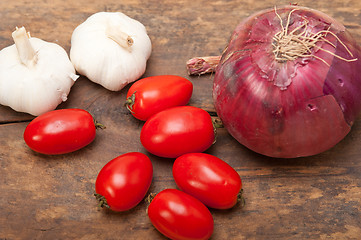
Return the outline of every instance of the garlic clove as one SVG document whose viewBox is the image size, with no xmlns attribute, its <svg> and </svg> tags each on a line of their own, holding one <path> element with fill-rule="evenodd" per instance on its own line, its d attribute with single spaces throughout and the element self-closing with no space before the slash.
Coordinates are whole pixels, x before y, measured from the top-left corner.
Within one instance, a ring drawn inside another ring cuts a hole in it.
<svg viewBox="0 0 361 240">
<path fill-rule="evenodd" d="M 121 90 L 125 85 L 138 79 L 143 75 L 146 69 L 146 63 L 151 54 L 152 47 L 150 39 L 143 24 L 119 12 L 100 12 L 94 14 L 76 28 L 72 34 L 71 43 L 70 58 L 77 72 L 85 76 L 92 81 L 97 83 L 110 90 L 115 91 Z"/>
<path fill-rule="evenodd" d="M 26 31 L 24 27 L 17 28 L 13 34 L 15 44 L 5 48 L 0 51 L 0 104 L 8 106 L 19 112 L 25 112 L 36 116 L 55 109 L 68 95 L 72 86 L 77 78 L 74 68 L 65 50 L 57 44 L 47 42 L 37 38 L 32 38 Z"/>
</svg>

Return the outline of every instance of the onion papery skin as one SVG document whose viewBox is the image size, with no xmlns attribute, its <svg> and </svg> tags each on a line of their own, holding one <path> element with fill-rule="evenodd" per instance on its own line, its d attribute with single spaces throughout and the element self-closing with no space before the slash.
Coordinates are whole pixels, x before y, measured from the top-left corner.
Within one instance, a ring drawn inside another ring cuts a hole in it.
<svg viewBox="0 0 361 240">
<path fill-rule="evenodd" d="M 256 152 L 267 156 L 279 158 L 291 158 L 315 155 L 330 149 L 343 139 L 349 132 L 360 111 L 361 105 L 361 76 L 359 72 L 361 68 L 361 49 L 343 25 L 320 11 L 292 5 L 274 9 L 268 9 L 257 13 L 246 19 L 237 26 L 221 59 L 216 69 L 213 87 L 213 97 L 215 108 L 225 127 L 234 138 L 248 148 Z M 335 46 L 323 41 L 317 42 L 318 46 L 331 52 L 322 51 L 315 47 L 311 49 L 314 56 L 281 62 L 276 61 L 272 45 L 274 41 L 273 36 L 282 29 L 279 18 L 276 13 L 283 19 L 283 24 L 287 23 L 287 17 L 292 9 L 298 9 L 290 15 L 289 31 L 300 25 L 302 21 L 307 20 L 309 30 L 315 33 L 321 30 L 328 30 L 335 34 L 339 39 L 328 33 L 325 38 Z M 333 55 L 341 56 L 346 59 L 358 59 L 351 62 L 340 59 Z M 349 54 L 341 42 L 345 44 L 353 56 Z"/>
</svg>

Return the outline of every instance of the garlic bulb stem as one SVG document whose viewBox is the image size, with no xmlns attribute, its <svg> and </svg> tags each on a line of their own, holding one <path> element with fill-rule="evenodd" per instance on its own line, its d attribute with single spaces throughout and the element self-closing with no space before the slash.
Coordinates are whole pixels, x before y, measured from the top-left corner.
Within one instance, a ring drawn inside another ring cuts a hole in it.
<svg viewBox="0 0 361 240">
<path fill-rule="evenodd" d="M 29 68 L 37 64 L 37 55 L 29 40 L 29 36 L 24 27 L 18 28 L 16 26 L 16 29 L 12 34 L 13 39 L 15 43 L 21 63 L 25 65 Z"/>
<path fill-rule="evenodd" d="M 129 50 L 130 52 L 130 47 L 133 45 L 134 41 L 129 35 L 119 30 L 119 27 L 112 25 L 108 25 L 106 30 L 106 34 L 108 38 L 112 39 L 114 41 L 119 45 L 125 49 Z"/>
</svg>

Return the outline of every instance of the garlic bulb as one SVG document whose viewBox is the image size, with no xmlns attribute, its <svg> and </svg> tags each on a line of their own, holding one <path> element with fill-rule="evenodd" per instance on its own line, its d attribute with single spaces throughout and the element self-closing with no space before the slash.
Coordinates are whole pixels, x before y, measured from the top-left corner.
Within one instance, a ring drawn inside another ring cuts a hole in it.
<svg viewBox="0 0 361 240">
<path fill-rule="evenodd" d="M 44 41 L 40 39 L 31 37 L 26 31 L 24 27 L 17 28 L 12 34 L 15 44 L 5 48 L 0 51 L 0 104 L 8 106 L 17 111 L 29 113 L 36 116 L 54 109 L 62 102 L 66 100 L 71 88 L 78 76 L 75 74 L 75 70 L 65 50 L 57 44 Z"/>
<path fill-rule="evenodd" d="M 146 68 L 146 63 L 151 53 L 152 48 L 150 39 L 143 24 L 119 12 L 100 12 L 94 14 L 76 28 L 72 34 L 71 43 L 70 58 L 78 73 L 83 75 L 92 81 L 97 83 L 110 90 L 115 91 L 121 90 L 125 85 L 138 79 L 142 76 Z"/>
</svg>

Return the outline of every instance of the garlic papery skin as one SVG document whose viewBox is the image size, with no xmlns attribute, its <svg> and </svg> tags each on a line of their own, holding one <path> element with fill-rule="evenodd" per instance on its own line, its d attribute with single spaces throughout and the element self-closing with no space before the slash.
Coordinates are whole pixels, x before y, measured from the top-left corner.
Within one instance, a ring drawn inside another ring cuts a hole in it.
<svg viewBox="0 0 361 240">
<path fill-rule="evenodd" d="M 90 80 L 101 85 L 106 88 L 113 91 L 119 91 L 127 84 L 140 78 L 145 73 L 147 61 L 151 54 L 152 48 L 151 41 L 143 24 L 119 12 L 99 12 L 94 14 L 87 19 L 75 29 L 72 35 L 71 42 L 70 58 L 75 68 L 78 73 L 85 76 Z"/>
<path fill-rule="evenodd" d="M 40 39 L 31 37 L 24 27 L 16 28 L 12 35 L 15 44 L 5 48 L 0 51 L 0 104 L 7 106 L 19 112 L 24 112 L 36 116 L 55 109 L 61 102 L 66 100 L 72 86 L 78 77 L 72 64 L 65 50 L 60 46 L 54 43 L 47 42 Z"/>
</svg>

